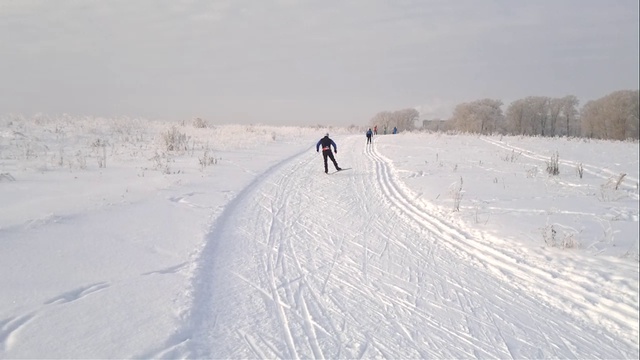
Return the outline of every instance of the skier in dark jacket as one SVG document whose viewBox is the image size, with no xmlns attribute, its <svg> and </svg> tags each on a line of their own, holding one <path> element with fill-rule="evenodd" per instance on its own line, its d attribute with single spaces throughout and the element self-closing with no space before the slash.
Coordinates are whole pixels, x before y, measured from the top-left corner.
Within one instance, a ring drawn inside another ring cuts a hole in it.
<svg viewBox="0 0 640 360">
<path fill-rule="evenodd" d="M 367 140 L 367 144 L 371 144 L 372 140 L 373 133 L 370 127 L 366 133 Z"/>
<path fill-rule="evenodd" d="M 342 170 L 338 165 L 331 150 L 331 145 L 337 154 L 337 147 L 334 141 L 329 138 L 329 134 L 327 132 L 324 137 L 319 140 L 316 145 L 316 151 L 319 152 L 320 145 L 322 148 L 322 153 L 324 161 L 324 165 L 325 173 L 328 173 L 328 158 L 330 158 L 334 165 L 337 171 Z"/>
</svg>

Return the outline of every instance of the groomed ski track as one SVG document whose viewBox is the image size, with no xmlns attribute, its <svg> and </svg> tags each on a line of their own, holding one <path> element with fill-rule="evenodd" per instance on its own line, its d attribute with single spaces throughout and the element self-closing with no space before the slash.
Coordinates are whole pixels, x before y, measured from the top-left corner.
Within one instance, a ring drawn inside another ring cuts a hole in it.
<svg viewBox="0 0 640 360">
<path fill-rule="evenodd" d="M 637 310 L 616 303 L 615 295 L 591 307 L 585 305 L 591 291 L 602 281 L 581 276 L 563 277 L 503 241 L 456 226 L 406 188 L 398 178 L 391 161 L 358 135 L 338 138 L 338 163 L 352 169 L 329 176 L 323 174 L 321 157 L 313 148 L 284 160 L 255 179 L 225 209 L 214 224 L 195 264 L 190 308 L 183 327 L 154 357 L 223 358 L 277 358 L 296 359 L 319 358 L 638 358 L 637 330 L 622 320 L 637 315 Z"/>
</svg>

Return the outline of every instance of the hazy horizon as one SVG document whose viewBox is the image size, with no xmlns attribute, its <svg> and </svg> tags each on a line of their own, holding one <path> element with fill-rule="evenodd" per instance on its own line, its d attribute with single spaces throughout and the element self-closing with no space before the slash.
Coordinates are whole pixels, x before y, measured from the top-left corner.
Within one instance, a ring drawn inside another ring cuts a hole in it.
<svg viewBox="0 0 640 360">
<path fill-rule="evenodd" d="M 417 107 L 425 118 L 447 118 L 456 104 L 483 98 L 501 99 L 505 104 L 527 96 L 577 96 L 581 105 L 613 91 L 638 88 L 638 1 L 577 0 L 518 2 L 504 0 L 486 1 L 397 1 L 365 0 L 317 2 L 284 0 L 252 1 L 159 1 L 153 0 L 93 2 L 0 0 L 0 85 L 0 114 L 71 114 L 101 116 L 129 116 L 182 121 L 196 117 L 219 123 L 257 123 L 277 125 L 325 125 L 344 126 L 367 123 L 379 111 Z"/>
</svg>

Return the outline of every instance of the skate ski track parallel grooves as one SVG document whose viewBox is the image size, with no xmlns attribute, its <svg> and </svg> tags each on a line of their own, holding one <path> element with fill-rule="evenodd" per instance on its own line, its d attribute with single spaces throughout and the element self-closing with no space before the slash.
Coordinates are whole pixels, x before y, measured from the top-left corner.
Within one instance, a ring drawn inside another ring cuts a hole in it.
<svg viewBox="0 0 640 360">
<path fill-rule="evenodd" d="M 569 269 L 565 269 L 568 274 L 560 276 L 554 271 L 541 266 L 534 262 L 524 262 L 520 255 L 509 253 L 510 247 L 497 247 L 498 239 L 492 239 L 492 243 L 485 242 L 482 236 L 473 237 L 431 215 L 413 200 L 417 197 L 401 184 L 393 174 L 391 161 L 378 153 L 374 147 L 367 147 L 367 155 L 375 161 L 381 186 L 386 197 L 392 205 L 426 228 L 440 234 L 442 239 L 447 241 L 447 245 L 456 252 L 466 252 L 466 256 L 477 259 L 481 265 L 489 269 L 497 276 L 502 276 L 506 280 L 520 285 L 528 291 L 540 293 L 543 301 L 550 293 L 557 297 L 554 302 L 555 306 L 564 306 L 564 311 L 575 311 L 575 303 L 589 298 L 590 290 L 597 280 L 583 277 L 582 273 L 574 273 Z M 582 308 L 577 316 L 586 316 L 601 322 L 611 323 L 613 329 L 622 329 L 621 336 L 629 336 L 629 341 L 638 337 L 638 327 L 628 327 L 624 320 L 637 317 L 638 309 L 629 307 L 612 299 L 605 298 L 590 308 Z M 534 158 L 544 158 L 536 154 Z M 568 291 L 558 291 L 558 288 L 564 289 Z"/>
<path fill-rule="evenodd" d="M 436 208 L 422 202 L 399 181 L 392 162 L 355 135 L 340 139 L 339 164 L 353 169 L 332 177 L 324 175 L 320 158 L 312 148 L 282 161 L 261 175 L 231 201 L 213 225 L 197 261 L 192 281 L 192 301 L 183 327 L 155 355 L 194 358 L 476 358 L 518 358 L 568 357 L 637 358 L 636 330 L 623 321 L 635 311 L 619 305 L 614 298 L 587 307 L 589 279 L 554 273 L 514 250 L 499 248 L 500 241 L 456 227 L 440 219 Z M 621 348 L 620 337 L 630 343 Z"/>
</svg>

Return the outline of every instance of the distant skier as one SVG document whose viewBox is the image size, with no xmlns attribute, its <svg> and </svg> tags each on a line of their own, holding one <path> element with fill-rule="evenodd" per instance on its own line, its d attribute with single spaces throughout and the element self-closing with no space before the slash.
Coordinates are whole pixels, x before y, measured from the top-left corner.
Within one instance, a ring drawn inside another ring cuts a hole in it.
<svg viewBox="0 0 640 360">
<path fill-rule="evenodd" d="M 370 127 L 366 133 L 367 140 L 367 144 L 371 144 L 372 143 L 372 139 L 373 133 L 371 128 Z"/>
<path fill-rule="evenodd" d="M 331 150 L 331 145 L 337 154 L 337 148 L 336 144 L 333 140 L 329 138 L 329 134 L 327 132 L 324 137 L 319 140 L 316 145 L 316 151 L 319 152 L 320 145 L 322 148 L 322 153 L 324 161 L 324 165 L 325 173 L 328 173 L 328 157 L 332 161 L 337 171 L 342 170 L 338 165 Z"/>
<path fill-rule="evenodd" d="M 375 135 L 379 134 L 378 133 L 377 129 L 377 125 L 375 125 L 373 129 L 374 136 Z"/>
<path fill-rule="evenodd" d="M 398 132 L 397 127 L 394 126 L 393 130 L 393 134 L 397 134 Z"/>
</svg>

